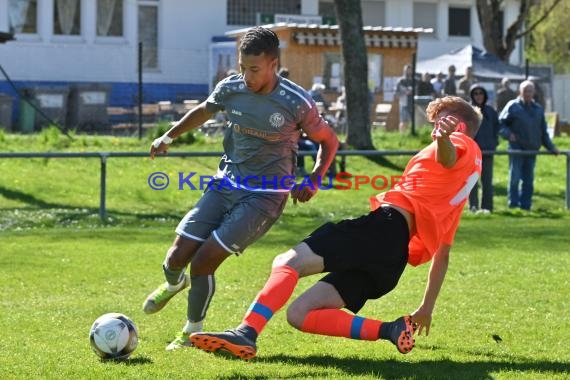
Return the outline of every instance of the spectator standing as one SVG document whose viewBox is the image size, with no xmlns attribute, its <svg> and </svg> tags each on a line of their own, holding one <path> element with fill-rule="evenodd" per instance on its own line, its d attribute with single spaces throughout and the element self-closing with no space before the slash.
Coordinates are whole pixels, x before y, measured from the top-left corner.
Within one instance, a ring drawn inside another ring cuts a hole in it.
<svg viewBox="0 0 570 380">
<path fill-rule="evenodd" d="M 486 89 L 479 84 L 475 84 L 471 86 L 470 95 L 472 105 L 480 110 L 482 115 L 482 121 L 479 129 L 474 139 L 482 151 L 495 151 L 498 144 L 499 125 L 497 112 L 493 107 L 487 104 L 488 96 Z M 482 195 L 481 204 L 479 208 L 478 189 L 478 183 L 476 183 L 469 196 L 469 207 L 471 211 L 480 211 L 483 213 L 489 213 L 493 211 L 493 174 L 494 156 L 483 154 L 482 159 L 481 185 L 482 189 Z"/>
<path fill-rule="evenodd" d="M 511 100 L 517 98 L 517 93 L 510 87 L 511 85 L 510 79 L 506 77 L 501 80 L 501 84 L 497 92 L 497 112 L 501 112 L 507 103 Z"/>
<path fill-rule="evenodd" d="M 448 68 L 448 76 L 445 81 L 444 83 L 443 94 L 445 95 L 449 95 L 453 96 L 457 95 L 457 89 L 455 81 L 456 81 L 455 75 L 456 69 L 454 65 L 450 65 Z"/>
<path fill-rule="evenodd" d="M 411 109 L 413 102 L 413 73 L 411 65 L 408 64 L 404 66 L 403 75 L 398 81 L 395 89 L 396 95 L 399 99 L 399 117 L 400 115 L 399 132 L 404 133 L 408 128 L 413 110 Z"/>
<path fill-rule="evenodd" d="M 417 95 L 420 96 L 430 96 L 433 98 L 437 97 L 436 96 L 436 92 L 431 82 L 431 78 L 430 73 L 426 72 L 422 74 L 422 76 L 421 80 L 418 84 L 417 89 Z"/>
<path fill-rule="evenodd" d="M 508 103 L 499 116 L 500 128 L 500 135 L 509 141 L 509 150 L 534 151 L 540 149 L 541 145 L 557 155 L 559 151 L 548 136 L 544 110 L 540 105 L 533 100 L 535 93 L 534 83 L 526 79 L 519 85 L 519 96 Z M 532 203 L 534 171 L 536 160 L 536 155 L 509 155 L 509 173 L 508 204 L 509 208 L 519 208 L 530 211 Z M 519 191 L 519 185 L 522 181 L 522 184 Z"/>
<path fill-rule="evenodd" d="M 445 85 L 444 80 L 445 76 L 443 72 L 439 71 L 436 76 L 436 77 L 431 80 L 432 85 L 436 94 L 436 97 L 440 97 L 443 95 L 444 83 Z"/>
<path fill-rule="evenodd" d="M 465 100 L 470 101 L 470 89 L 473 83 L 474 83 L 473 70 L 471 66 L 468 66 L 465 71 L 465 75 L 459 81 L 458 86 L 460 91 L 459 95 L 463 97 Z"/>
<path fill-rule="evenodd" d="M 546 104 L 544 92 L 538 81 L 538 78 L 534 77 L 530 77 L 529 80 L 533 83 L 535 90 L 533 100 L 545 109 L 546 108 Z"/>
</svg>

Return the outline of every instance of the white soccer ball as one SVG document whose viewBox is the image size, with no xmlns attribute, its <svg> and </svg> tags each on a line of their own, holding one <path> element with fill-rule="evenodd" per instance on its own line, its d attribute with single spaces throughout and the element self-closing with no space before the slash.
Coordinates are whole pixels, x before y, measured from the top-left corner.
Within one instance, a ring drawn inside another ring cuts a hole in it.
<svg viewBox="0 0 570 380">
<path fill-rule="evenodd" d="M 107 313 L 96 319 L 91 327 L 89 336 L 92 349 L 102 360 L 124 360 L 128 358 L 136 348 L 138 344 L 138 331 L 133 321 L 123 314 L 119 313 Z"/>
</svg>

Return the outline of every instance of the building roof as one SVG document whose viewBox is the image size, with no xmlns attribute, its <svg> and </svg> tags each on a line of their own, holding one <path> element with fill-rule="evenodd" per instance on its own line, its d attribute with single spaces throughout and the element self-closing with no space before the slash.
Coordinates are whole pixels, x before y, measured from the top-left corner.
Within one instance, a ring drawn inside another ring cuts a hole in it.
<svg viewBox="0 0 570 380">
<path fill-rule="evenodd" d="M 390 27 L 378 26 L 364 26 L 363 28 L 366 47 L 397 48 L 415 48 L 417 44 L 417 35 L 421 33 L 429 34 L 434 32 L 432 28 Z M 293 37 L 298 44 L 303 45 L 336 46 L 341 45 L 341 41 L 338 25 L 301 24 L 295 23 L 279 23 L 263 25 L 262 27 L 276 31 L 283 30 L 293 30 Z M 225 33 L 228 36 L 236 37 L 246 33 L 251 27 L 229 31 Z"/>
<path fill-rule="evenodd" d="M 278 23 L 274 24 L 270 24 L 262 25 L 262 27 L 273 30 L 294 29 L 311 29 L 317 31 L 338 31 L 339 27 L 338 25 L 326 25 L 313 24 L 291 23 Z M 429 34 L 433 33 L 433 28 L 423 28 L 401 27 L 373 26 L 364 26 L 363 29 L 366 32 L 389 32 L 412 33 L 424 33 Z M 243 34 L 252 28 L 248 27 L 229 31 L 224 34 L 234 37 Z"/>
</svg>

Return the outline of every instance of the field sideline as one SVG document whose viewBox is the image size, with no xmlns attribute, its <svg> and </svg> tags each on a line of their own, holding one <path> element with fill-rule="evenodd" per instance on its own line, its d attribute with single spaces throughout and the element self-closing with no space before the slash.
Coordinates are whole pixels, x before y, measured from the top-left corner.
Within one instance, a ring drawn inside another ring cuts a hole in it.
<svg viewBox="0 0 570 380">
<path fill-rule="evenodd" d="M 570 215 L 564 209 L 564 159 L 541 156 L 537 165 L 535 211 L 526 213 L 505 209 L 506 158 L 496 158 L 496 213 L 488 215 L 465 214 L 452 251 L 449 272 L 436 308 L 430 337 L 418 337 L 415 350 L 409 355 L 401 355 L 387 342 L 366 342 L 304 334 L 287 326 L 283 312 L 277 313 L 258 341 L 259 357 L 249 363 L 191 349 L 168 353 L 163 349 L 185 322 L 186 295 L 180 295 L 159 314 L 147 316 L 140 310 L 145 295 L 163 280 L 160 266 L 178 219 L 199 196 L 199 192 L 168 190 L 159 192 L 149 189 L 145 181 L 151 172 L 160 170 L 173 174 L 191 170 L 210 175 L 216 165 L 216 159 L 118 159 L 108 161 L 109 221 L 103 224 L 97 218 L 98 192 L 98 160 L 0 160 L 0 290 L 3 296 L 0 302 L 0 379 L 99 379 L 106 378 L 137 379 L 331 378 L 348 379 L 566 379 L 570 377 L 570 316 L 570 276 Z M 291 246 L 324 221 L 366 213 L 368 197 L 376 191 L 367 187 L 357 191 L 322 191 L 314 201 L 294 207 L 291 203 L 273 229 L 241 257 L 230 257 L 217 273 L 217 291 L 205 324 L 207 330 L 220 330 L 236 325 L 268 275 L 273 257 Z M 88 330 L 95 317 L 112 310 L 129 315 L 139 327 L 141 344 L 127 363 L 101 363 L 89 348 Z M 149 141 L 78 137 L 72 144 L 50 131 L 36 136 L 0 135 L 1 144 L 17 151 L 105 151 L 146 150 Z M 360 314 L 388 320 L 415 309 L 422 298 L 428 266 L 408 267 L 397 289 L 381 300 L 369 302 Z M 376 161 L 355 157 L 349 159 L 349 169 L 356 173 L 398 174 L 408 157 Z M 426 136 L 408 139 L 381 133 L 374 136 L 378 149 L 416 149 Z M 220 150 L 219 140 L 206 140 L 173 149 Z M 296 295 L 320 277 L 301 279 Z M 570 137 L 554 141 L 563 149 L 570 147 Z"/>
</svg>

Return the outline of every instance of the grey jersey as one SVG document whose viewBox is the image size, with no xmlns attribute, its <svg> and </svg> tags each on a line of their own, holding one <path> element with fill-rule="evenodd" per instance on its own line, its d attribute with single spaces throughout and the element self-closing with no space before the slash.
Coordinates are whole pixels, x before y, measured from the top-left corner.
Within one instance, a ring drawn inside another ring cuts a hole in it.
<svg viewBox="0 0 570 380">
<path fill-rule="evenodd" d="M 246 86 L 242 74 L 230 76 L 219 82 L 207 101 L 207 108 L 211 111 L 225 110 L 229 120 L 225 130 L 223 146 L 225 153 L 220 162 L 217 178 L 227 178 L 234 183 L 241 184 L 247 178 L 247 189 L 261 191 L 269 191 L 283 188 L 282 178 L 292 175 L 296 158 L 298 140 L 302 129 L 310 135 L 322 128 L 328 128 L 328 124 L 322 119 L 314 102 L 310 96 L 303 88 L 284 78 L 279 77 L 277 86 L 270 94 L 264 95 L 251 92 Z"/>
</svg>

